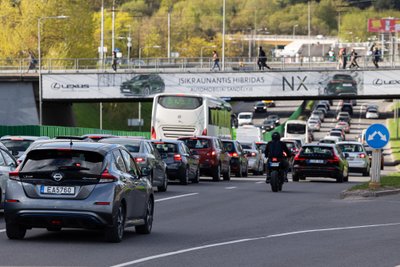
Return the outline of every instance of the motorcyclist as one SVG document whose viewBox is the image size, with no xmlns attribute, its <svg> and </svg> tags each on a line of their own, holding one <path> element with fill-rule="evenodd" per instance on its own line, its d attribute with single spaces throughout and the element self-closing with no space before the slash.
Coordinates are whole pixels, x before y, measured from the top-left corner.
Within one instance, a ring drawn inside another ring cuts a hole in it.
<svg viewBox="0 0 400 267">
<path fill-rule="evenodd" d="M 289 164 L 287 158 L 291 158 L 291 151 L 287 148 L 286 143 L 280 141 L 281 136 L 278 132 L 274 132 L 272 135 L 272 140 L 267 144 L 265 152 L 265 155 L 268 160 L 272 158 L 278 158 L 281 162 L 280 166 L 283 170 L 284 168 L 285 178 L 285 182 L 288 182 L 287 177 L 287 173 L 289 168 Z M 268 170 L 267 171 L 267 176 L 266 183 L 269 183 L 271 177 L 270 176 Z"/>
</svg>

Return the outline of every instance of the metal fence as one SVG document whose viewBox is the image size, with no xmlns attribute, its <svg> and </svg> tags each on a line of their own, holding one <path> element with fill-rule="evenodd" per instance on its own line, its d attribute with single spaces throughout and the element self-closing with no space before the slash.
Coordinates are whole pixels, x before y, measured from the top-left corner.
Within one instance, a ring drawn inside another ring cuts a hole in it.
<svg viewBox="0 0 400 267">
<path fill-rule="evenodd" d="M 117 72 L 130 72 L 134 71 L 139 72 L 199 72 L 210 71 L 213 65 L 212 58 L 152 58 L 132 59 L 128 61 L 125 57 L 118 60 Z M 84 72 L 109 72 L 113 71 L 111 67 L 112 63 L 111 57 L 103 60 L 96 58 L 67 58 L 63 59 L 51 58 L 42 58 L 41 73 Z M 338 62 L 327 57 L 289 57 L 269 58 L 267 64 L 274 70 L 308 70 L 312 69 L 333 70 L 338 68 Z M 257 57 L 229 57 L 225 59 L 223 71 L 254 71 L 258 70 Z M 29 69 L 29 59 L 0 59 L 0 73 L 33 73 L 38 72 L 38 63 L 35 69 Z M 400 56 L 387 55 L 383 57 L 379 64 L 381 68 L 396 68 L 400 67 Z M 364 69 L 375 68 L 372 62 L 372 56 L 362 56 L 357 59 L 359 66 Z M 223 62 L 219 62 L 221 67 Z"/>
</svg>

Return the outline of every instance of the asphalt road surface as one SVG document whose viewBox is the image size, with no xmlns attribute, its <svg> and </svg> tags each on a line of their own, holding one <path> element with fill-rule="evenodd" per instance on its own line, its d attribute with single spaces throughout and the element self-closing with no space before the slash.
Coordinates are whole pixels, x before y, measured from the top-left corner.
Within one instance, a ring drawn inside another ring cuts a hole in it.
<svg viewBox="0 0 400 267">
<path fill-rule="evenodd" d="M 361 181 L 368 181 L 369 178 L 354 174 L 350 176 L 349 183 L 337 183 L 332 179 L 315 178 L 295 183 L 291 182 L 284 184 L 283 191 L 278 193 L 271 192 L 269 185 L 265 184 L 263 176 L 250 176 L 246 178 L 234 178 L 230 181 L 212 182 L 211 178 L 203 177 L 199 184 L 190 184 L 186 186 L 171 183 L 166 193 L 156 193 L 155 214 L 153 232 L 149 235 L 137 235 L 133 229 L 128 229 L 122 242 L 117 244 L 105 243 L 101 232 L 70 229 L 64 229 L 60 232 L 49 232 L 45 229 L 28 230 L 25 240 L 8 240 L 5 233 L 4 215 L 0 212 L 0 266 L 164 266 L 202 266 L 319 266 L 323 267 L 336 266 L 395 266 L 400 264 L 398 253 L 400 242 L 400 218 L 399 214 L 400 196 L 396 195 L 367 199 L 339 199 L 340 192 Z M 394 171 L 394 167 L 386 166 L 383 174 Z M 357 135 L 357 124 L 353 122 L 352 134 Z M 361 118 L 360 125 L 368 123 Z"/>
</svg>

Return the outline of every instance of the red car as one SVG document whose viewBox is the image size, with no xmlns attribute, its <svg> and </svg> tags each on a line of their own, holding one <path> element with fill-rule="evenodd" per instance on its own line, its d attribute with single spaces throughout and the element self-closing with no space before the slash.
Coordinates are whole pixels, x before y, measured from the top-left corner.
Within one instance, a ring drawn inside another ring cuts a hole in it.
<svg viewBox="0 0 400 267">
<path fill-rule="evenodd" d="M 231 157 L 224 147 L 220 139 L 216 137 L 208 136 L 197 136 L 195 137 L 182 137 L 178 139 L 184 141 L 187 147 L 192 151 L 200 156 L 199 163 L 200 161 L 200 173 L 203 175 L 211 176 L 214 181 L 219 181 L 222 173 L 224 180 L 230 180 L 230 174 L 231 170 L 230 165 Z"/>
</svg>

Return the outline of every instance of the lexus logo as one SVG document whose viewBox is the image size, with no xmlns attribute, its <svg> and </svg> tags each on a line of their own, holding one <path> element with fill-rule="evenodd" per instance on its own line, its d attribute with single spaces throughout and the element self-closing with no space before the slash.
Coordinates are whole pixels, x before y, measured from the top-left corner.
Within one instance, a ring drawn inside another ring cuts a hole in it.
<svg viewBox="0 0 400 267">
<path fill-rule="evenodd" d="M 396 85 L 400 84 L 400 80 L 388 80 L 376 79 L 374 80 L 373 80 L 372 84 L 376 86 L 387 85 Z"/>
<path fill-rule="evenodd" d="M 90 85 L 88 84 L 61 84 L 56 82 L 51 84 L 51 88 L 54 90 L 65 89 L 75 90 L 76 89 L 89 89 L 90 87 Z"/>
<path fill-rule="evenodd" d="M 63 175 L 62 173 L 53 173 L 52 176 L 53 179 L 58 182 L 62 180 L 64 176 Z"/>
</svg>

